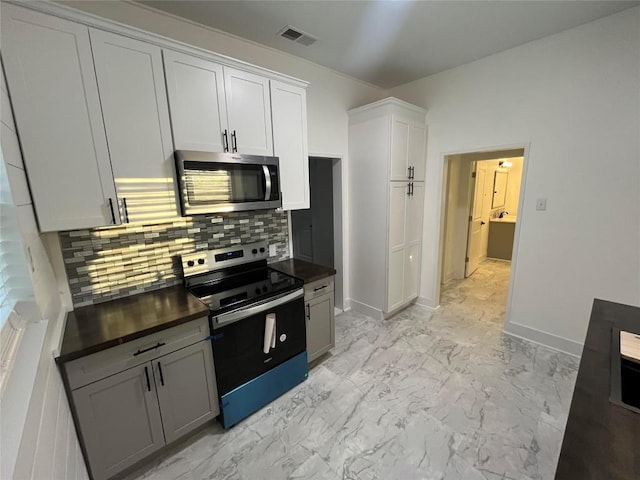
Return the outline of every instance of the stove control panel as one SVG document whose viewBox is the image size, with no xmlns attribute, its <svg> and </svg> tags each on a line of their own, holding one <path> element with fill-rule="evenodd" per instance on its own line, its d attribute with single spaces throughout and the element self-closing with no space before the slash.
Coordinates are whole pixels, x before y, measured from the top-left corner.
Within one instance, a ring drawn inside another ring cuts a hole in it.
<svg viewBox="0 0 640 480">
<path fill-rule="evenodd" d="M 213 271 L 230 266 L 237 265 L 263 259 L 267 259 L 269 254 L 267 242 L 261 242 L 247 245 L 237 245 L 221 249 L 196 252 L 191 254 L 183 255 L 181 261 L 185 277 Z"/>
</svg>

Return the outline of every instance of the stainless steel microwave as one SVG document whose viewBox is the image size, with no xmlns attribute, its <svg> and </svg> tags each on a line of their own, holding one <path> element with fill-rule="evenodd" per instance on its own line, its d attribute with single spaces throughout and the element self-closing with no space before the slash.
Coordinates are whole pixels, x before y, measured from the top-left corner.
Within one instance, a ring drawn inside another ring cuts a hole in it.
<svg viewBox="0 0 640 480">
<path fill-rule="evenodd" d="M 184 216 L 199 214 L 262 209 L 276 209 L 282 206 L 279 176 L 279 161 L 277 157 L 256 156 L 233 153 L 220 153 L 178 150 L 175 155 L 182 214 Z"/>
</svg>

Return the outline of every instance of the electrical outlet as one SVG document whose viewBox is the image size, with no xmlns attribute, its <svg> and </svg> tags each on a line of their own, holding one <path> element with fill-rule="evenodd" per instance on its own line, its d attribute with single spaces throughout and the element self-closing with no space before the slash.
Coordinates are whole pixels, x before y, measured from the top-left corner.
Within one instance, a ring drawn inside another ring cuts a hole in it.
<svg viewBox="0 0 640 480">
<path fill-rule="evenodd" d="M 545 211 L 546 209 L 547 203 L 547 199 L 545 198 L 541 198 L 536 200 L 536 210 L 541 211 Z"/>
<path fill-rule="evenodd" d="M 277 249 L 275 244 L 270 244 L 269 247 L 269 256 L 272 257 L 277 255 Z"/>
</svg>

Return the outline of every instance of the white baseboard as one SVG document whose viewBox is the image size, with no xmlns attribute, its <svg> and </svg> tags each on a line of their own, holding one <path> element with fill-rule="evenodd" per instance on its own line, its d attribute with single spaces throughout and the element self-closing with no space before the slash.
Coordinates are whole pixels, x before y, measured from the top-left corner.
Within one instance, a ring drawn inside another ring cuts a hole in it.
<svg viewBox="0 0 640 480">
<path fill-rule="evenodd" d="M 535 329 L 516 323 L 507 323 L 504 328 L 505 333 L 543 346 L 555 350 L 577 357 L 581 356 L 584 345 L 578 342 Z"/>
<path fill-rule="evenodd" d="M 384 316 L 382 311 L 378 309 L 352 299 L 349 299 L 348 301 L 350 308 L 357 312 L 365 315 L 377 320 L 383 320 Z"/>
<path fill-rule="evenodd" d="M 433 299 L 428 298 L 419 296 L 416 300 L 415 302 L 416 304 L 426 308 L 433 311 L 437 310 L 441 307 L 438 303 L 433 301 Z"/>
</svg>

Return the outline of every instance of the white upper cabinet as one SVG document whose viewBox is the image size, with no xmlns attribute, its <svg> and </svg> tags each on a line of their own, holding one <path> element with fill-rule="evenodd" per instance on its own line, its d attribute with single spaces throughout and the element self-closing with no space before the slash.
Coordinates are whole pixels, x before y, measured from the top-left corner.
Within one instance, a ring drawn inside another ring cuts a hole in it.
<svg viewBox="0 0 640 480">
<path fill-rule="evenodd" d="M 164 50 L 163 54 L 175 149 L 180 150 L 190 150 L 216 152 L 228 151 L 229 139 L 223 69 L 222 65 L 185 54 Z"/>
<path fill-rule="evenodd" d="M 44 232 L 105 226 L 119 222 L 114 188 L 89 38 L 88 28 L 79 24 L 2 3 L 2 53 L 26 167 L 40 230 Z M 112 216 L 110 202 L 115 207 Z"/>
<path fill-rule="evenodd" d="M 409 127 L 408 152 L 408 166 L 412 168 L 412 180 L 416 182 L 420 182 L 424 181 L 425 177 L 426 151 L 426 126 L 420 123 L 412 122 Z"/>
<path fill-rule="evenodd" d="M 225 67 L 224 72 L 227 109 L 230 133 L 229 144 L 229 151 L 246 154 L 273 156 L 273 148 L 270 93 L 269 88 L 269 79 L 247 72 Z"/>
<path fill-rule="evenodd" d="M 279 157 L 280 175 L 283 210 L 307 209 L 310 205 L 309 186 L 309 170 L 307 136 L 306 90 L 302 88 L 271 80 L 271 102 L 273 126 L 273 137 L 274 155 Z"/>
<path fill-rule="evenodd" d="M 177 208 L 172 139 L 162 63 L 161 49 L 153 45 L 126 37 L 92 29 L 90 33 L 102 108 L 113 173 L 123 222 L 164 220 L 177 216 Z"/>
<path fill-rule="evenodd" d="M 423 122 L 418 122 L 399 117 L 394 115 L 391 128 L 392 147 L 392 151 L 390 173 L 390 180 L 395 181 L 405 181 L 409 180 L 418 181 L 424 181 L 425 167 L 425 156 L 426 128 Z"/>
</svg>

